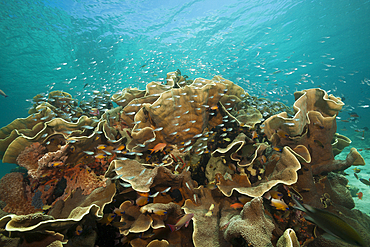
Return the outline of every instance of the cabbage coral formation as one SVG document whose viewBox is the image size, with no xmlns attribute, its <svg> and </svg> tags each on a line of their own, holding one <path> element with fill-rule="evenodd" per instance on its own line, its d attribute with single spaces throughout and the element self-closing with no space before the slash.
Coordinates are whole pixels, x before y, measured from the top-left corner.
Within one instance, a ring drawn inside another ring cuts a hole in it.
<svg viewBox="0 0 370 247">
<path fill-rule="evenodd" d="M 27 169 L 27 174 L 17 173 L 7 174 L 0 182 L 0 199 L 6 203 L 5 212 L 16 214 L 32 214 L 42 210 L 47 216 L 24 221 L 11 214 L 0 219 L 3 237 L 33 244 L 51 242 L 73 245 L 84 242 L 88 246 L 101 245 L 105 242 L 122 246 L 295 246 L 303 245 L 320 246 L 324 237 L 312 233 L 314 225 L 302 219 L 302 213 L 294 209 L 286 210 L 271 203 L 271 195 L 278 193 L 280 202 L 290 207 L 294 205 L 293 196 L 313 206 L 345 215 L 346 221 L 354 227 L 364 239 L 369 240 L 368 229 L 362 224 L 354 224 L 354 220 L 369 221 L 361 212 L 353 213 L 354 203 L 347 190 L 344 178 L 335 172 L 351 166 L 364 164 L 362 157 L 354 148 L 343 162 L 333 159 L 349 142 L 346 138 L 335 134 L 336 128 L 335 118 L 344 104 L 339 99 L 320 89 L 310 89 L 295 93 L 296 101 L 292 110 L 283 105 L 252 97 L 239 86 L 217 75 L 211 80 L 199 78 L 189 81 L 178 71 L 167 74 L 167 85 L 151 81 L 144 90 L 127 88 L 111 97 L 118 107 L 95 114 L 83 104 L 79 105 L 68 93 L 52 92 L 47 101 L 41 96 L 35 97 L 35 104 L 30 117 L 16 120 L 0 130 L 0 149 L 3 162 L 14 162 Z M 92 102 L 97 110 L 100 104 L 111 105 L 105 94 L 97 95 Z M 183 216 L 192 220 L 187 228 L 180 224 Z M 171 232 L 167 224 L 174 225 L 177 231 Z M 330 240 L 326 246 L 336 246 Z M 39 228 L 48 231 L 41 234 Z M 30 238 L 30 233 L 38 237 Z"/>
</svg>

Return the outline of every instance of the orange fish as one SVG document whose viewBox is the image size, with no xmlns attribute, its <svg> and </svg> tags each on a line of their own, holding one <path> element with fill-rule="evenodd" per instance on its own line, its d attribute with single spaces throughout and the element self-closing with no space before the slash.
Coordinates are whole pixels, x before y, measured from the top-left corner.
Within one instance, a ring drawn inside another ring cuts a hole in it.
<svg viewBox="0 0 370 247">
<path fill-rule="evenodd" d="M 283 196 L 283 194 L 277 191 L 271 190 L 267 192 L 266 192 L 264 196 L 266 199 L 270 200 L 272 198 L 280 200 Z"/>
<path fill-rule="evenodd" d="M 355 194 L 359 197 L 358 198 L 362 200 L 363 194 L 362 192 L 360 192 L 358 193 Z"/>
<path fill-rule="evenodd" d="M 52 184 L 53 183 L 57 183 L 58 181 L 58 179 L 54 179 L 47 181 L 44 185 Z"/>
<path fill-rule="evenodd" d="M 151 153 L 155 152 L 155 153 L 159 151 L 163 151 L 163 150 L 166 146 L 168 144 L 164 143 L 159 143 L 152 149 L 148 149 L 151 150 Z"/>
<path fill-rule="evenodd" d="M 136 204 L 139 206 L 143 206 L 147 204 L 149 200 L 149 198 L 144 196 L 141 196 L 136 199 Z"/>
<path fill-rule="evenodd" d="M 147 192 L 137 192 L 139 196 L 149 197 L 149 193 Z"/>
<path fill-rule="evenodd" d="M 213 110 L 217 110 L 218 108 L 218 106 L 216 105 L 214 106 L 213 106 L 209 109 Z"/>
<path fill-rule="evenodd" d="M 155 209 L 151 212 L 157 215 L 162 216 L 168 213 L 166 212 L 168 211 L 161 209 Z"/>
<path fill-rule="evenodd" d="M 56 167 L 64 164 L 63 163 L 62 161 L 56 161 L 58 162 L 54 162 L 50 165 L 53 167 Z"/>
<path fill-rule="evenodd" d="M 258 139 L 258 135 L 256 131 L 253 131 L 252 134 L 252 140 L 256 139 L 257 137 Z"/>
<path fill-rule="evenodd" d="M 272 198 L 271 201 L 271 206 L 275 207 L 278 210 L 287 211 L 285 210 L 289 209 L 288 205 L 283 201 L 276 199 Z"/>
<path fill-rule="evenodd" d="M 280 152 L 282 151 L 282 148 L 278 147 L 273 147 L 273 150 Z"/>
<path fill-rule="evenodd" d="M 106 156 L 106 154 L 100 153 L 94 156 L 96 159 L 104 159 Z"/>
<path fill-rule="evenodd" d="M 76 235 L 80 235 L 82 233 L 83 229 L 81 225 L 78 225 L 76 228 L 75 233 Z"/>
<path fill-rule="evenodd" d="M 125 149 L 126 146 L 124 144 L 115 149 L 118 151 L 123 151 L 121 150 Z"/>
<path fill-rule="evenodd" d="M 235 203 L 229 206 L 233 208 L 235 209 L 242 208 L 243 208 L 244 205 L 241 203 Z"/>
</svg>

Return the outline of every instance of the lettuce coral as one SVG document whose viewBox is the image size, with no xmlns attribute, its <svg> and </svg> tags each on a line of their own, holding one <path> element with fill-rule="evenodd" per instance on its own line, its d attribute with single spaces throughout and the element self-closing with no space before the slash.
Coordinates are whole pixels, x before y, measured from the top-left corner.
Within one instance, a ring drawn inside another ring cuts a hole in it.
<svg viewBox="0 0 370 247">
<path fill-rule="evenodd" d="M 313 225 L 302 218 L 302 213 L 294 208 L 293 196 L 312 206 L 334 212 L 342 212 L 365 239 L 369 239 L 369 227 L 354 222 L 360 218 L 365 222 L 367 218 L 353 210 L 354 203 L 346 187 L 346 179 L 336 173 L 354 165 L 364 165 L 364 160 L 356 149 L 351 149 L 345 160 L 334 160 L 335 155 L 351 142 L 336 133 L 336 118 L 345 103 L 321 89 L 310 89 L 296 92 L 293 110 L 282 104 L 251 96 L 241 87 L 217 75 L 210 80 L 201 78 L 189 79 L 179 71 L 167 73 L 166 83 L 149 82 L 144 90 L 126 88 L 112 96 L 107 92 L 95 92 L 91 102 L 79 102 L 67 93 L 56 91 L 47 96 L 36 96 L 29 117 L 16 120 L 0 130 L 0 154 L 4 162 L 14 162 L 27 169 L 27 173 L 10 173 L 2 178 L 0 184 L 0 199 L 6 203 L 3 211 L 27 216 L 7 215 L 0 219 L 0 227 L 6 236 L 17 231 L 16 237 L 24 241 L 29 233 L 37 235 L 42 231 L 51 233 L 39 237 L 40 241 L 61 245 L 63 241 L 76 245 L 94 246 L 109 234 L 114 236 L 107 240 L 111 246 L 118 244 L 136 246 L 296 246 L 309 243 L 314 246 L 323 241 L 321 237 L 312 235 Z M 174 225 L 184 214 L 190 222 L 181 222 L 183 226 L 172 233 L 167 224 Z M 271 198 L 285 204 L 290 210 L 276 207 Z M 111 100 L 120 106 L 112 109 Z M 104 108 L 99 108 L 100 102 L 104 102 Z M 101 112 L 91 111 L 93 106 Z M 42 243 L 31 240 L 30 244 Z M 42 210 L 44 214 L 35 213 Z"/>
</svg>

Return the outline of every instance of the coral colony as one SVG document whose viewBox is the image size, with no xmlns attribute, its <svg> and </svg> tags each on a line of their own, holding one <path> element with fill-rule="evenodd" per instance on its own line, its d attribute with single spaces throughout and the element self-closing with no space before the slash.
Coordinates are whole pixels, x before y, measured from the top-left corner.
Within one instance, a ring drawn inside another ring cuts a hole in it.
<svg viewBox="0 0 370 247">
<path fill-rule="evenodd" d="M 331 246 L 367 246 L 370 241 L 370 218 L 361 212 L 353 209 L 355 205 L 342 172 L 345 168 L 366 164 L 356 149 L 352 148 L 344 161 L 333 158 L 351 143 L 349 139 L 336 133 L 336 118 L 344 104 L 341 99 L 316 88 L 296 92 L 293 108 L 261 98 L 250 96 L 243 88 L 217 75 L 211 80 L 199 78 L 191 80 L 178 71 L 167 74 L 167 83 L 152 82 L 146 85 L 146 91 L 128 87 L 115 94 L 95 91 L 92 101 L 79 102 L 66 92 L 53 91 L 47 96 L 35 95 L 29 117 L 17 119 L 0 130 L 0 154 L 4 163 L 16 163 L 20 167 L 2 178 L 0 183 L 1 217 L 0 222 L 2 246 L 154 246 Z"/>
</svg>

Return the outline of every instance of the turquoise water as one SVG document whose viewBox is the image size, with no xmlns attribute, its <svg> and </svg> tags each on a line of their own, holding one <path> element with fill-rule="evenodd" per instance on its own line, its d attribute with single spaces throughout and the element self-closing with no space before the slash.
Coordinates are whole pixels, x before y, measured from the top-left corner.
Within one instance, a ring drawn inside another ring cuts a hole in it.
<svg viewBox="0 0 370 247">
<path fill-rule="evenodd" d="M 366 131 L 364 140 L 355 137 L 358 133 L 353 129 L 368 126 L 370 108 L 361 108 L 370 102 L 369 85 L 363 81 L 370 77 L 370 1 L 247 1 L 213 1 L 15 1 L 2 1 L 0 5 L 0 87 L 9 97 L 0 99 L 2 114 L 0 126 L 4 126 L 18 117 L 26 117 L 31 98 L 39 93 L 45 93 L 55 90 L 65 90 L 80 99 L 88 97 L 92 91 L 107 89 L 112 93 L 128 86 L 143 88 L 150 81 L 163 79 L 168 72 L 178 69 L 191 77 L 211 78 L 218 73 L 242 86 L 252 95 L 262 96 L 292 104 L 294 91 L 319 86 L 337 96 L 345 97 L 346 107 L 339 117 L 348 118 L 348 112 L 355 112 L 361 117 L 349 123 L 338 122 L 338 131 L 352 138 L 354 146 L 361 147 L 368 145 Z"/>
</svg>

